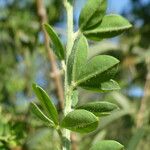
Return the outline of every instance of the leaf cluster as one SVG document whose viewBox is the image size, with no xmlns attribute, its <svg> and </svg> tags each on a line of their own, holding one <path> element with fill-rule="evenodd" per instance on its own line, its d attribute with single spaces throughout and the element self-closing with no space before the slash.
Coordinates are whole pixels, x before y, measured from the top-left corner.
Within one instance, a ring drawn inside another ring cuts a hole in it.
<svg viewBox="0 0 150 150">
<path fill-rule="evenodd" d="M 116 73 L 119 60 L 111 56 L 107 55 L 99 55 L 88 59 L 89 46 L 87 39 L 98 41 L 102 40 L 106 38 L 111 38 L 119 35 L 131 27 L 131 25 L 126 19 L 119 15 L 113 14 L 106 15 L 107 1 L 105 0 L 87 0 L 86 4 L 81 11 L 79 19 L 79 29 L 76 34 L 73 46 L 69 55 L 70 56 L 65 56 L 65 49 L 62 43 L 57 34 L 50 25 L 45 24 L 44 27 L 46 31 L 50 37 L 53 44 L 53 48 L 56 55 L 60 60 L 65 60 L 67 79 L 67 83 L 72 94 L 72 98 L 71 100 L 75 109 L 70 112 L 59 123 L 58 113 L 54 105 L 46 92 L 40 87 L 34 84 L 33 87 L 34 91 L 40 102 L 44 112 L 41 111 L 36 104 L 31 104 L 32 111 L 43 121 L 57 130 L 60 130 L 61 128 L 65 128 L 75 132 L 84 133 L 88 133 L 94 131 L 98 127 L 99 121 L 99 117 L 107 115 L 118 108 L 115 104 L 110 103 L 106 102 L 91 102 L 81 106 L 76 106 L 78 99 L 78 95 L 76 91 L 78 87 L 93 91 L 102 92 L 117 90 L 120 88 L 117 82 L 113 80 L 114 76 Z M 123 146 L 117 142 L 113 141 L 103 141 L 98 143 L 91 148 L 91 150 L 103 149 L 122 150 Z"/>
</svg>

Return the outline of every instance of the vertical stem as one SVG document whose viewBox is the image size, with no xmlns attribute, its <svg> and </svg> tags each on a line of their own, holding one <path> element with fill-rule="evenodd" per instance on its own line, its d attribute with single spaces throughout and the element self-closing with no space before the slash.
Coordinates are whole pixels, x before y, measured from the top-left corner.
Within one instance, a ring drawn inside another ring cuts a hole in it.
<svg viewBox="0 0 150 150">
<path fill-rule="evenodd" d="M 68 68 L 67 69 L 68 58 L 71 52 L 71 50 L 73 46 L 74 38 L 73 39 L 74 34 L 73 29 L 73 8 L 71 4 L 66 0 L 64 0 L 64 5 L 66 9 L 67 15 L 67 41 L 66 54 L 67 52 L 66 57 L 66 62 L 65 79 L 65 102 L 64 115 L 66 116 L 71 110 L 71 106 L 72 100 L 71 102 L 72 91 L 70 86 L 68 82 L 68 78 L 67 74 Z M 66 129 L 64 129 L 63 135 L 64 139 L 63 144 L 63 150 L 70 150 L 71 144 L 70 135 L 70 131 Z"/>
<path fill-rule="evenodd" d="M 66 80 L 67 78 L 67 74 L 65 77 L 65 83 L 66 81 L 65 85 L 66 85 L 65 88 L 65 104 L 64 115 L 66 116 L 71 110 L 71 94 L 69 90 L 69 86 L 67 84 Z M 71 134 L 70 130 L 66 129 L 64 129 L 63 136 L 63 150 L 70 150 L 71 144 L 70 134 Z"/>
<path fill-rule="evenodd" d="M 64 5 L 66 9 L 67 15 L 67 49 L 66 47 L 67 51 L 67 61 L 70 54 L 73 44 L 74 40 L 73 35 L 74 37 L 73 26 L 73 6 L 68 2 L 66 1 L 68 0 L 64 0 Z"/>
</svg>

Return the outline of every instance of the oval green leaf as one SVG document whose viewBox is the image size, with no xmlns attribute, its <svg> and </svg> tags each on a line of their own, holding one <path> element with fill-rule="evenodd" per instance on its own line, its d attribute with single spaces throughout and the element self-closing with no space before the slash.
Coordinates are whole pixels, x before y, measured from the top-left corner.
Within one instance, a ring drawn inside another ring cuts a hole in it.
<svg viewBox="0 0 150 150">
<path fill-rule="evenodd" d="M 68 67 L 68 75 L 69 83 L 71 83 L 71 81 L 74 81 L 76 77 L 78 72 L 81 72 L 79 71 L 83 68 L 82 67 L 86 62 L 87 61 L 88 45 L 86 38 L 81 34 L 75 41 L 74 46 L 73 44 L 73 48 L 69 57 L 67 65 Z"/>
<path fill-rule="evenodd" d="M 92 30 L 88 30 L 83 32 L 86 37 L 92 40 L 100 40 L 106 38 L 111 38 L 121 34 L 122 33 L 132 27 L 132 26 L 129 22 L 129 21 L 122 17 L 122 16 L 114 14 L 109 14 L 111 15 L 107 15 L 103 17 L 102 22 L 93 29 Z"/>
<path fill-rule="evenodd" d="M 79 26 L 82 31 L 89 30 L 87 29 L 91 28 L 97 24 L 101 22 L 102 19 L 105 14 L 107 5 L 107 0 L 87 0 L 87 2 L 84 7 L 81 11 L 79 19 Z"/>
<path fill-rule="evenodd" d="M 99 142 L 98 142 L 91 147 L 90 150 L 124 150 L 124 146 L 118 142 L 117 141 L 109 140 L 103 140 Z"/>
<path fill-rule="evenodd" d="M 94 131 L 98 126 L 98 122 L 99 122 L 97 117 L 92 113 L 86 110 L 82 110 L 78 109 L 80 110 L 76 110 L 69 113 L 67 115 L 62 121 L 61 127 L 62 126 L 64 128 L 68 129 L 75 132 L 84 133 L 88 133 Z"/>
<path fill-rule="evenodd" d="M 89 80 L 98 76 L 100 77 L 105 75 L 103 75 L 107 70 L 109 73 L 109 69 L 111 69 L 116 66 L 119 62 L 119 60 L 111 56 L 105 55 L 98 55 L 100 56 L 96 56 L 91 59 L 84 65 L 83 65 L 81 70 L 79 71 L 81 72 L 77 72 L 77 78 L 75 80 L 76 84 L 79 85 L 82 83 L 89 81 L 91 81 Z"/>
<path fill-rule="evenodd" d="M 48 117 L 51 118 L 51 119 L 57 126 L 58 122 L 58 113 L 55 106 L 54 105 L 46 92 L 39 86 L 35 84 L 33 84 L 33 89 L 41 104 L 43 108 L 46 112 Z"/>
<path fill-rule="evenodd" d="M 80 87 L 84 88 L 84 89 L 93 91 L 98 92 L 107 92 L 116 90 L 120 90 L 120 86 L 119 85 L 115 80 L 111 79 L 107 81 L 103 82 L 100 82 L 99 78 L 95 78 L 94 81 L 93 79 L 88 81 L 89 82 L 86 82 L 80 85 Z M 93 84 L 92 80 L 93 81 L 95 82 Z"/>
<path fill-rule="evenodd" d="M 103 102 L 95 101 L 97 102 L 92 102 L 85 104 L 81 106 L 79 106 L 75 109 L 83 109 L 91 112 L 95 115 L 101 117 L 99 116 L 104 116 L 108 115 L 113 111 L 119 108 L 118 107 L 118 106 L 112 103 L 107 102 Z"/>
<path fill-rule="evenodd" d="M 114 80 L 112 79 L 108 81 L 102 83 L 101 86 L 102 91 L 110 91 L 119 90 L 120 88 L 119 84 Z"/>
<path fill-rule="evenodd" d="M 33 115 L 34 113 L 36 117 L 37 115 L 37 119 L 38 118 L 45 123 L 50 124 L 48 125 L 54 126 L 54 125 L 53 121 L 46 116 L 38 107 L 35 103 L 32 102 L 30 105 L 30 108 L 33 113 Z"/>
<path fill-rule="evenodd" d="M 53 44 L 53 50 L 57 57 L 62 60 L 63 58 L 64 60 L 64 49 L 62 44 L 57 34 L 50 25 L 46 24 L 44 24 L 44 28 L 48 34 Z"/>
<path fill-rule="evenodd" d="M 99 92 L 104 92 L 116 90 L 119 90 L 120 88 L 117 82 L 113 80 L 112 79 L 116 73 L 118 69 L 117 70 L 118 66 L 117 64 L 116 66 L 114 66 L 110 69 L 104 72 L 99 75 L 95 76 L 89 80 L 88 80 L 85 82 L 84 82 L 81 84 L 79 86 L 85 89 L 94 91 Z"/>
</svg>

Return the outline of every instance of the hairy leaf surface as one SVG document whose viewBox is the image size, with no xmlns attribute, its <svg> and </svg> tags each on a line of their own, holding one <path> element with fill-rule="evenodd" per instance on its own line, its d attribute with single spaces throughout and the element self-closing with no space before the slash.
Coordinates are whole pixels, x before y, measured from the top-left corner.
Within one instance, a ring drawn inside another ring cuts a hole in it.
<svg viewBox="0 0 150 150">
<path fill-rule="evenodd" d="M 81 106 L 79 106 L 75 109 L 84 109 L 93 113 L 94 115 L 99 116 L 103 116 L 108 115 L 114 110 L 118 108 L 118 106 L 112 103 L 106 102 L 102 102 L 96 101 L 98 102 L 92 102 L 85 104 Z"/>
<path fill-rule="evenodd" d="M 114 80 L 112 79 L 109 80 L 104 82 L 100 82 L 96 77 L 94 81 L 95 83 L 95 84 L 92 82 L 93 80 L 88 81 L 90 82 L 86 82 L 79 86 L 87 90 L 89 90 L 97 92 L 107 92 L 117 90 L 121 89 L 120 88 L 119 84 Z"/>
<path fill-rule="evenodd" d="M 87 0 L 87 2 L 84 7 L 81 11 L 79 19 L 79 26 L 81 30 L 86 30 L 90 28 L 91 28 L 97 24 L 101 22 L 102 19 L 105 14 L 107 5 L 107 0 Z"/>
<path fill-rule="evenodd" d="M 50 25 L 46 24 L 44 24 L 44 27 L 49 36 L 52 41 L 53 45 L 53 50 L 57 57 L 62 60 L 63 58 L 64 60 L 64 49 L 62 44 L 57 34 Z"/>
<path fill-rule="evenodd" d="M 53 126 L 54 125 L 53 121 L 46 116 L 38 107 L 35 103 L 31 103 L 30 106 L 31 111 L 42 121 L 45 123 L 47 123 Z"/>
<path fill-rule="evenodd" d="M 118 66 L 119 65 L 116 65 L 114 66 L 108 70 L 104 72 L 99 75 L 95 76 L 89 80 L 86 81 L 79 85 L 79 86 L 88 90 L 90 90 L 100 92 L 105 92 L 115 90 L 121 89 L 120 88 L 117 82 L 113 80 L 112 79 L 116 73 L 118 69 L 117 70 Z"/>
<path fill-rule="evenodd" d="M 119 90 L 120 88 L 119 84 L 114 80 L 112 79 L 108 81 L 102 83 L 101 86 L 102 91 L 108 91 Z"/>
<path fill-rule="evenodd" d="M 68 63 L 67 67 L 68 65 L 68 72 L 69 84 L 72 80 L 76 80 L 74 79 L 78 77 L 76 77 L 78 72 L 80 72 L 83 66 L 86 62 L 87 61 L 88 45 L 86 38 L 82 35 L 78 37 L 77 38 L 75 41 L 73 48 L 69 57 Z"/>
<path fill-rule="evenodd" d="M 84 35 L 88 38 L 92 40 L 100 40 L 106 38 L 111 38 L 121 34 L 122 33 L 132 27 L 132 26 L 129 22 L 129 21 L 122 17 L 122 16 L 114 14 L 109 14 L 111 15 L 107 15 L 103 17 L 102 22 L 93 29 L 85 31 L 84 30 Z"/>
<path fill-rule="evenodd" d="M 72 107 L 75 107 L 77 104 L 79 99 L 78 98 L 78 90 L 74 90 L 72 96 L 71 100 L 72 98 Z"/>
<path fill-rule="evenodd" d="M 97 128 L 98 124 L 98 118 L 92 113 L 86 110 L 78 109 L 80 110 L 76 110 L 69 113 L 67 115 L 63 120 L 61 125 L 62 127 L 70 130 L 73 131 L 81 133 L 88 133 L 93 131 Z"/>
<path fill-rule="evenodd" d="M 42 88 L 35 84 L 33 84 L 33 89 L 36 95 L 40 101 L 43 108 L 47 113 L 47 116 L 52 119 L 52 121 L 56 124 L 58 124 L 58 113 L 55 106 L 54 105 L 48 95 Z"/>
<path fill-rule="evenodd" d="M 76 72 L 79 74 L 77 74 L 77 78 L 75 80 L 76 84 L 79 85 L 82 83 L 84 83 L 90 81 L 90 79 L 94 78 L 98 76 L 98 77 L 105 76 L 104 72 L 108 71 L 109 73 L 109 69 L 113 68 L 115 66 L 119 63 L 119 60 L 111 56 L 105 55 L 101 55 L 94 57 L 87 62 L 82 68 L 80 72 Z"/>
</svg>

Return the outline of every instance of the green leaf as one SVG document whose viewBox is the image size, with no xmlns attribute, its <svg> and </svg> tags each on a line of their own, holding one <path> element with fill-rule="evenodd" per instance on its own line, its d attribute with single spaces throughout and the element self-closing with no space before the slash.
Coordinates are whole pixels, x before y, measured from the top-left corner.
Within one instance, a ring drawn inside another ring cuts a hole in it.
<svg viewBox="0 0 150 150">
<path fill-rule="evenodd" d="M 82 109 L 92 112 L 94 115 L 99 116 L 103 116 L 108 115 L 114 110 L 118 108 L 117 105 L 116 105 L 112 103 L 106 102 L 102 102 L 96 101 L 98 102 L 92 102 L 85 104 L 81 106 L 79 106 L 75 109 Z"/>
<path fill-rule="evenodd" d="M 108 74 L 107 77 L 109 74 L 109 68 L 111 72 L 111 69 L 119 63 L 119 60 L 111 56 L 105 55 L 98 55 L 100 56 L 96 56 L 88 61 L 84 66 L 83 64 L 81 71 L 79 72 L 77 72 L 77 76 L 75 80 L 75 84 L 77 85 L 81 85 L 79 84 L 86 82 L 91 79 L 97 77 L 106 76 L 105 72 L 108 71 L 107 74 Z"/>
<path fill-rule="evenodd" d="M 79 19 L 79 26 L 81 30 L 86 30 L 90 28 L 91 28 L 97 24 L 101 22 L 102 19 L 105 14 L 107 5 L 107 0 L 87 0 L 87 2 L 84 7 L 81 11 Z"/>
<path fill-rule="evenodd" d="M 50 25 L 46 24 L 44 24 L 44 27 L 50 38 L 53 44 L 53 50 L 57 57 L 62 60 L 63 58 L 64 60 L 64 49 L 62 44 L 57 34 Z"/>
<path fill-rule="evenodd" d="M 114 80 L 110 79 L 112 80 L 107 81 L 102 83 L 101 86 L 102 91 L 108 91 L 119 90 L 120 88 L 119 84 Z"/>
<path fill-rule="evenodd" d="M 102 22 L 93 29 L 92 30 L 88 30 L 83 32 L 86 37 L 92 40 L 100 40 L 106 38 L 111 38 L 121 34 L 122 33 L 132 27 L 132 26 L 126 19 L 119 15 L 111 14 L 112 15 L 107 15 L 103 17 Z"/>
<path fill-rule="evenodd" d="M 72 107 L 75 107 L 77 104 L 79 99 L 78 98 L 78 90 L 74 90 L 72 96 L 71 100 L 72 98 Z"/>
<path fill-rule="evenodd" d="M 99 75 L 94 77 L 79 85 L 80 86 L 83 88 L 85 88 L 85 89 L 94 91 L 99 92 L 104 92 L 116 90 L 120 89 L 120 88 L 117 82 L 113 80 L 112 79 L 116 73 L 117 71 L 117 65 Z"/>
<path fill-rule="evenodd" d="M 33 89 L 36 95 L 40 101 L 43 108 L 47 113 L 47 116 L 52 119 L 52 121 L 56 124 L 58 124 L 58 113 L 55 106 L 54 105 L 48 95 L 42 88 L 35 84 L 33 84 Z"/>
<path fill-rule="evenodd" d="M 73 46 L 73 48 L 69 57 L 68 62 L 68 74 L 69 82 L 70 82 L 76 78 L 77 74 L 77 73 L 81 71 L 82 67 L 86 62 L 87 61 L 88 45 L 86 38 L 82 35 L 78 37 L 77 38 Z"/>
<path fill-rule="evenodd" d="M 55 126 L 54 125 L 53 121 L 48 118 L 38 107 L 35 103 L 31 103 L 30 106 L 31 111 L 42 121 L 45 123 L 47 123 L 51 125 L 51 126 Z"/>
<path fill-rule="evenodd" d="M 124 150 L 124 146 L 119 143 L 119 142 L 111 140 L 101 140 L 103 141 L 98 142 L 91 147 L 90 150 Z"/>
<path fill-rule="evenodd" d="M 67 114 L 67 115 L 63 120 L 61 125 L 62 127 L 70 130 L 73 131 L 81 133 L 88 133 L 93 131 L 97 128 L 98 124 L 98 118 L 92 113 L 86 110 L 76 110 L 74 111 L 73 111 Z"/>
<path fill-rule="evenodd" d="M 120 88 L 119 84 L 115 81 L 111 79 L 111 80 L 104 82 L 100 83 L 98 79 L 95 79 L 94 81 L 96 84 L 92 83 L 91 79 L 90 82 L 85 82 L 85 84 L 82 84 L 81 87 L 87 90 L 89 90 L 97 92 L 107 92 L 117 90 L 121 89 Z M 97 80 L 97 83 L 96 82 Z M 87 83 L 89 84 L 86 84 Z"/>
</svg>

